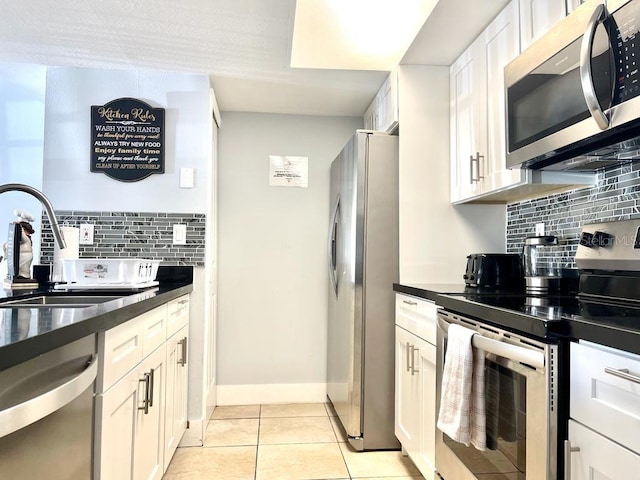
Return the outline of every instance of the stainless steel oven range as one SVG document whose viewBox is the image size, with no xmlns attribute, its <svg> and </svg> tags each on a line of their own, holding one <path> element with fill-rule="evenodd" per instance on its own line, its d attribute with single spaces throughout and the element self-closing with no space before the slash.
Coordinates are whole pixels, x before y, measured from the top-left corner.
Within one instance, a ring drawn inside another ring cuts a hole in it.
<svg viewBox="0 0 640 480">
<path fill-rule="evenodd" d="M 436 468 L 444 480 L 517 479 L 556 480 L 558 470 L 558 423 L 559 419 L 558 390 L 558 362 L 561 345 L 552 341 L 542 341 L 516 334 L 475 319 L 469 318 L 443 309 L 438 316 L 437 347 L 437 397 L 439 402 L 441 392 L 444 360 L 447 346 L 447 332 L 450 325 L 459 324 L 476 332 L 472 338 L 473 347 L 485 351 L 485 386 L 487 449 L 483 451 L 454 441 L 441 431 L 436 430 Z"/>
</svg>

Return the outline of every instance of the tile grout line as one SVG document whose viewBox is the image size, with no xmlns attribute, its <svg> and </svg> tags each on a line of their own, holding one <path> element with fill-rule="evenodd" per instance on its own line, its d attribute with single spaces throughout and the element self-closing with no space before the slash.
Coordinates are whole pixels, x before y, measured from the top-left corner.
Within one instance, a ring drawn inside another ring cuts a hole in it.
<svg viewBox="0 0 640 480">
<path fill-rule="evenodd" d="M 256 454 L 254 468 L 254 480 L 257 480 L 257 472 L 258 462 L 259 448 L 260 440 L 259 442 L 262 416 L 262 404 L 260 404 L 258 412 L 258 428 L 256 442 Z"/>
</svg>

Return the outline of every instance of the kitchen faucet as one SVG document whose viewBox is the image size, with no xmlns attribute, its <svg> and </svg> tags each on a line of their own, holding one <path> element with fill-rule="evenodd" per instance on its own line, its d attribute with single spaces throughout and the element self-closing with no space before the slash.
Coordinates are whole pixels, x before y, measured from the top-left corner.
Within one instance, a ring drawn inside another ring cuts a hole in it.
<svg viewBox="0 0 640 480">
<path fill-rule="evenodd" d="M 53 211 L 53 207 L 47 197 L 40 191 L 30 186 L 23 184 L 11 183 L 13 184 L 6 184 L 0 185 L 0 194 L 9 191 L 19 191 L 27 193 L 38 199 L 46 210 L 53 232 L 54 237 L 60 249 L 66 248 L 66 243 L 60 230 L 59 225 Z"/>
</svg>

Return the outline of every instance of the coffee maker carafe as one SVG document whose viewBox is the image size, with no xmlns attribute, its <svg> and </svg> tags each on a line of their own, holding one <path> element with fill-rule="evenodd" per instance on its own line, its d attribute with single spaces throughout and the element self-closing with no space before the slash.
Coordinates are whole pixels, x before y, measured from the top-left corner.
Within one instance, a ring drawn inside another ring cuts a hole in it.
<svg viewBox="0 0 640 480">
<path fill-rule="evenodd" d="M 560 290 L 562 277 L 560 269 L 554 263 L 554 248 L 559 245 L 557 236 L 534 236 L 532 237 L 527 237 L 524 242 L 523 255 L 525 282 L 525 288 L 528 293 L 543 294 Z"/>
</svg>

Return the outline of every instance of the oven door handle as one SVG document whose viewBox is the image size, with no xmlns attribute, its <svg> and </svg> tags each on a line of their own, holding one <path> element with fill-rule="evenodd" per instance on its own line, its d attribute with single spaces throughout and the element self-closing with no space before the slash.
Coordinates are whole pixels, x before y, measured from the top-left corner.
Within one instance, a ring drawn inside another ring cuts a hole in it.
<svg viewBox="0 0 640 480">
<path fill-rule="evenodd" d="M 545 358 L 543 353 L 538 351 L 529 349 L 486 337 L 476 332 L 472 337 L 472 346 L 479 349 L 513 361 L 518 362 L 538 368 L 544 368 L 545 364 Z M 438 315 L 437 322 L 438 327 L 446 338 L 449 324 Z"/>
</svg>

